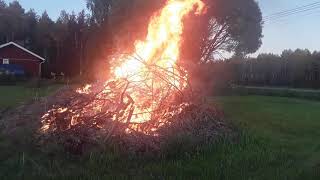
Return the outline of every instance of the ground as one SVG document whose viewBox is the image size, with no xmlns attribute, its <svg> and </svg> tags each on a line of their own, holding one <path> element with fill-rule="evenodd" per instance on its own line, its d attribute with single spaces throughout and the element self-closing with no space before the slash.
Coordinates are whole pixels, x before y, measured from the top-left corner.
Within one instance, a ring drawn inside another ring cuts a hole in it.
<svg viewBox="0 0 320 180">
<path fill-rule="evenodd" d="M 0 177 L 7 179 L 33 179 L 37 178 L 46 179 L 70 179 L 71 175 L 75 179 L 105 179 L 115 177 L 122 179 L 132 178 L 141 179 L 148 179 L 152 178 L 161 179 L 245 179 L 282 179 L 320 179 L 320 110 L 320 102 L 291 98 L 256 96 L 231 96 L 223 97 L 209 98 L 209 102 L 224 109 L 227 119 L 235 125 L 241 135 L 234 141 L 222 140 L 215 144 L 207 146 L 193 154 L 184 153 L 178 148 L 172 148 L 172 156 L 162 160 L 125 158 L 116 153 L 93 153 L 84 157 L 73 157 L 65 154 L 53 155 L 41 152 L 34 147 L 17 147 L 17 143 L 0 136 Z M 0 92 L 6 92 L 0 94 L 1 106 L 8 105 L 3 101 L 10 101 L 11 106 L 16 106 L 19 101 L 29 99 L 21 93 L 31 90 L 18 87 L 0 88 Z"/>
</svg>

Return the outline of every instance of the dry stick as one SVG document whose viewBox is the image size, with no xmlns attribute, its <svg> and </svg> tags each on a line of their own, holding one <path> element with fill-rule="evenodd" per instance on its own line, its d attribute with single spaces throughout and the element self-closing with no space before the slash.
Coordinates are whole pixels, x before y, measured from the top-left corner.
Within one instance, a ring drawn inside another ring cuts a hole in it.
<svg viewBox="0 0 320 180">
<path fill-rule="evenodd" d="M 167 74 L 164 75 L 171 77 L 172 78 L 177 78 L 177 76 L 180 80 L 184 80 L 186 78 L 179 75 L 180 74 L 175 74 L 175 73 L 168 70 L 155 64 L 148 64 L 138 59 L 136 60 L 139 61 L 145 65 L 148 70 L 149 68 L 149 71 L 154 72 L 158 72 L 152 69 L 159 69 L 165 71 Z M 159 75 L 161 74 L 159 73 L 158 73 Z M 170 75 L 171 73 L 172 75 L 172 76 Z M 156 68 L 153 68 L 154 67 Z"/>
<path fill-rule="evenodd" d="M 142 63 L 147 67 L 152 67 L 153 66 L 157 68 L 158 69 L 160 69 L 166 71 L 166 72 L 174 75 L 175 76 L 179 77 L 180 79 L 184 79 L 185 77 L 178 75 L 180 74 L 175 74 L 175 73 L 170 71 L 165 68 L 162 67 L 155 64 L 149 64 L 144 61 L 138 54 L 137 56 L 139 57 L 134 59 L 136 59 L 136 60 Z M 178 68 L 178 66 L 175 67 Z M 149 69 L 151 68 L 147 68 Z"/>
<path fill-rule="evenodd" d="M 123 105 L 123 101 L 124 95 L 128 87 L 130 82 L 127 82 L 127 83 L 124 90 L 123 90 L 121 95 L 120 97 L 120 101 L 118 105 L 117 111 L 115 112 L 117 112 L 115 122 L 112 126 L 106 137 L 104 141 L 107 142 L 111 135 L 114 130 L 115 127 L 117 122 L 118 122 L 119 115 L 119 111 L 122 107 Z"/>
<path fill-rule="evenodd" d="M 100 100 L 100 99 L 96 97 L 101 94 L 104 90 L 105 92 L 105 89 L 103 89 L 101 90 L 93 95 L 94 96 L 90 96 L 90 98 L 86 99 L 85 102 L 82 101 L 72 106 L 74 106 L 79 107 L 75 109 L 71 109 L 74 111 L 82 110 L 86 107 L 92 103 L 92 101 L 96 100 Z M 106 101 L 110 101 L 108 102 L 114 103 L 109 99 L 104 99 Z M 103 114 L 101 113 L 99 114 L 97 114 L 97 116 L 101 114 Z M 95 116 L 90 117 L 93 118 L 95 118 Z M 119 84 L 121 84 L 120 82 Z"/>
<path fill-rule="evenodd" d="M 135 109 L 134 105 L 134 101 L 131 96 L 127 95 L 127 97 L 128 97 L 130 102 L 128 103 L 132 105 L 131 106 L 128 117 L 127 116 L 126 124 L 130 123 L 131 119 L 133 115 L 133 113 Z"/>
<path fill-rule="evenodd" d="M 164 78 L 164 76 L 167 76 L 172 77 L 175 79 L 178 77 L 182 79 L 183 79 L 182 77 L 165 69 L 162 68 L 163 69 L 162 70 L 166 71 L 164 75 L 163 72 L 162 72 L 154 70 L 153 65 L 149 65 L 145 63 L 144 63 L 147 68 L 152 72 L 153 70 L 154 74 L 160 75 L 160 78 L 164 80 L 166 83 L 174 87 L 178 90 L 180 91 L 180 90 L 176 85 L 171 83 L 169 80 Z M 87 104 L 88 100 L 87 98 L 87 102 L 83 105 L 83 101 L 79 102 L 81 103 L 75 104 L 80 107 L 79 108 L 74 110 L 76 111 L 80 109 L 80 108 L 82 109 L 88 105 L 89 105 L 91 100 L 100 100 L 96 97 L 103 91 L 101 91 L 97 93 L 91 98 L 89 98 L 89 104 L 88 102 Z M 169 96 L 171 87 L 169 85 L 169 90 L 167 91 L 167 95 L 165 95 L 165 97 L 163 97 L 159 104 L 160 105 L 162 106 L 162 103 L 165 102 L 166 96 L 167 98 Z M 122 94 L 121 95 L 121 105 L 123 105 L 123 96 L 126 91 L 128 87 L 128 84 L 127 84 Z M 120 110 L 121 109 L 127 109 L 122 107 L 123 108 L 117 109 L 117 112 L 116 121 L 118 121 Z M 152 100 L 154 100 L 154 90 L 153 83 L 151 88 L 152 92 Z M 96 116 L 92 116 L 95 118 L 100 115 L 103 115 L 105 112 L 101 113 L 96 114 Z M 128 113 L 131 114 L 128 118 L 131 119 L 131 117 L 133 114 L 133 111 L 131 111 L 132 113 Z M 155 111 L 150 111 L 152 112 L 145 112 L 148 113 L 155 113 Z M 121 85 L 121 83 L 117 83 L 116 87 L 120 85 L 119 84 Z M 154 67 L 159 68 L 161 67 L 154 65 Z M 170 73 L 174 76 L 172 76 L 167 73 Z M 154 81 L 153 77 L 152 79 L 151 78 L 152 82 Z M 113 103 L 110 99 L 109 101 L 112 103 Z M 150 72 L 147 73 L 150 74 Z M 184 94 L 182 93 L 181 93 L 182 95 Z M 78 105 L 81 104 L 81 106 Z M 131 121 L 129 120 L 128 120 L 129 122 Z M 113 127 L 112 130 L 113 132 Z M 153 104 L 152 105 L 153 107 Z M 119 108 L 119 105 L 118 106 Z M 157 110 L 158 112 L 158 109 Z"/>
<path fill-rule="evenodd" d="M 153 72 L 158 75 L 158 77 L 164 81 L 168 84 L 170 85 L 180 92 L 181 95 L 184 96 L 184 94 L 181 89 L 174 84 L 170 82 L 170 80 L 164 78 L 164 75 L 159 72 L 155 71 Z M 174 78 L 174 76 L 170 76 L 170 77 Z M 170 75 L 166 74 L 168 76 Z"/>
<path fill-rule="evenodd" d="M 154 64 L 155 65 L 150 65 L 137 54 L 135 55 L 138 57 L 132 56 L 130 57 L 132 57 L 138 61 L 145 65 L 145 67 L 151 71 L 152 66 L 154 66 L 159 69 L 161 69 L 167 72 L 166 76 L 169 76 L 172 78 L 179 77 L 180 80 L 183 80 L 184 78 L 185 77 L 181 77 L 181 76 L 171 72 L 166 69 L 161 67 Z M 182 96 L 184 96 L 183 92 L 175 85 L 173 84 L 168 80 L 164 78 L 163 79 L 163 74 L 160 73 L 156 71 L 152 71 L 155 73 L 163 80 L 168 84 L 174 87 L 179 91 Z M 168 75 L 170 74 L 169 73 L 173 75 L 173 76 Z"/>
</svg>

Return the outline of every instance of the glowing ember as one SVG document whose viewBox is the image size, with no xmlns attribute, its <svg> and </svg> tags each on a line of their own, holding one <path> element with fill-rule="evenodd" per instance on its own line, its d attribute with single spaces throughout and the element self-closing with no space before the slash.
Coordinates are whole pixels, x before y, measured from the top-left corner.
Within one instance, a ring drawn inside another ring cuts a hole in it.
<svg viewBox="0 0 320 180">
<path fill-rule="evenodd" d="M 77 89 L 77 93 L 82 94 L 90 94 L 90 90 L 92 86 L 93 85 L 88 84 L 86 85 L 84 86 L 86 87 L 80 88 Z"/>
<path fill-rule="evenodd" d="M 185 90 L 188 86 L 188 74 L 176 65 L 180 55 L 180 44 L 182 39 L 183 25 L 183 18 L 193 11 L 197 15 L 202 13 L 204 9 L 204 3 L 200 0 L 168 0 L 164 8 L 153 17 L 149 24 L 147 38 L 143 41 L 139 41 L 135 43 L 135 51 L 132 55 L 126 56 L 120 56 L 114 59 L 115 62 L 110 64 L 120 64 L 112 68 L 113 77 L 103 85 L 87 85 L 83 88 L 76 91 L 81 97 L 69 103 L 68 108 L 62 107 L 56 107 L 43 116 L 43 131 L 50 129 L 67 129 L 78 124 L 90 122 L 81 122 L 78 120 L 85 119 L 90 120 L 96 126 L 103 129 L 106 123 L 99 123 L 103 120 L 105 122 L 109 120 L 120 122 L 126 125 L 125 131 L 129 134 L 132 130 L 147 133 L 155 132 L 158 128 L 166 123 L 167 118 L 181 112 L 187 104 L 185 100 L 181 100 L 184 95 Z M 56 122 L 63 122 L 52 119 L 60 118 L 59 114 L 63 114 L 62 119 L 68 123 L 58 126 Z M 146 128 L 143 124 L 147 122 Z M 81 99 L 83 95 L 85 98 Z M 56 127 L 49 127 L 54 125 Z"/>
</svg>

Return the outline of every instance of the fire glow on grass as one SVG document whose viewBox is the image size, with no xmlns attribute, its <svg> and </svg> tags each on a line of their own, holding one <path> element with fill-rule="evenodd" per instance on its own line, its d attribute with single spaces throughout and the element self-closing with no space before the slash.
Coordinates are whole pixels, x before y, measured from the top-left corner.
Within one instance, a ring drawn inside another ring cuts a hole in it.
<svg viewBox="0 0 320 180">
<path fill-rule="evenodd" d="M 112 114 L 112 120 L 121 122 L 131 127 L 125 131 L 130 132 L 130 128 L 137 130 L 139 125 L 151 121 L 159 121 L 148 129 L 152 131 L 163 124 L 162 120 L 170 114 L 176 113 L 182 109 L 180 107 L 170 111 L 171 106 L 183 106 L 183 103 L 179 103 L 177 99 L 188 85 L 188 74 L 176 65 L 180 55 L 180 44 L 182 40 L 183 26 L 183 19 L 192 12 L 198 15 L 204 12 L 204 3 L 200 0 L 168 0 L 165 6 L 159 12 L 154 15 L 149 24 L 147 38 L 143 41 L 137 41 L 135 45 L 135 52 L 131 55 L 123 55 L 114 59 L 116 66 L 112 68 L 113 75 L 110 81 L 103 85 L 102 90 L 94 85 L 87 85 L 83 88 L 76 91 L 80 94 L 90 96 L 94 95 L 95 99 L 88 103 L 82 103 L 86 105 L 81 108 L 81 112 L 78 108 L 59 107 L 51 110 L 43 116 L 43 126 L 42 130 L 48 130 L 53 119 L 60 114 L 68 112 L 70 115 L 66 116 L 71 122 L 69 126 L 77 125 L 79 119 L 85 116 L 92 116 L 89 118 L 102 118 L 101 112 L 117 112 Z M 78 102 L 68 106 L 78 106 Z"/>
</svg>

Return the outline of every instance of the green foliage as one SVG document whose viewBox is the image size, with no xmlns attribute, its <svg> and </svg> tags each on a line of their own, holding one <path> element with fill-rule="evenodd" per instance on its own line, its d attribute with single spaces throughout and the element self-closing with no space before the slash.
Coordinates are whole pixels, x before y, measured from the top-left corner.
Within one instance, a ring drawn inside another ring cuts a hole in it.
<svg viewBox="0 0 320 180">
<path fill-rule="evenodd" d="M 233 53 L 238 56 L 243 56 L 247 54 L 256 52 L 261 45 L 262 33 L 262 14 L 257 2 L 253 0 L 204 0 L 207 9 L 205 14 L 201 16 L 189 17 L 185 20 L 187 24 L 184 30 L 184 42 L 182 51 L 183 59 L 187 59 L 198 63 L 199 59 L 203 63 L 215 59 L 216 56 L 224 52 Z"/>
</svg>

